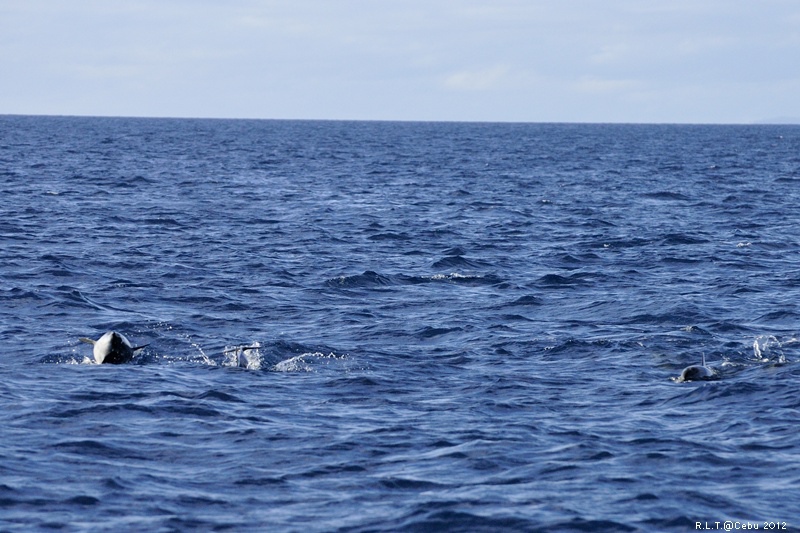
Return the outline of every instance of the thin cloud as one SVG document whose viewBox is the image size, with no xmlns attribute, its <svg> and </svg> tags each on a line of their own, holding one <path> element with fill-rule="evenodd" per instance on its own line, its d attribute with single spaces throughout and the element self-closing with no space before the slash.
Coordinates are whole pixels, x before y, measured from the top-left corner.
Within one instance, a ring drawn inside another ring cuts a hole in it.
<svg viewBox="0 0 800 533">
<path fill-rule="evenodd" d="M 444 80 L 445 87 L 456 90 L 473 91 L 485 91 L 495 89 L 502 85 L 508 74 L 509 68 L 503 64 L 485 69 L 481 69 L 463 70 L 447 75 Z"/>
<path fill-rule="evenodd" d="M 583 76 L 575 83 L 574 87 L 578 92 L 591 93 L 621 93 L 640 89 L 642 86 L 641 82 L 629 79 L 607 79 L 591 76 Z"/>
</svg>

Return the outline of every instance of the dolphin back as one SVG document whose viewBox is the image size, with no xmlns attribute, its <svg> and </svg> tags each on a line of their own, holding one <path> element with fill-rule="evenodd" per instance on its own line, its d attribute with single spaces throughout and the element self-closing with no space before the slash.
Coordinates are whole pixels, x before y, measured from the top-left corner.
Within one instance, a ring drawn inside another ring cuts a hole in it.
<svg viewBox="0 0 800 533">
<path fill-rule="evenodd" d="M 79 341 L 94 345 L 93 354 L 96 364 L 119 364 L 126 363 L 132 359 L 137 353 L 150 344 L 138 346 L 134 348 L 125 336 L 115 331 L 109 331 L 96 340 L 84 337 L 79 338 Z"/>
</svg>

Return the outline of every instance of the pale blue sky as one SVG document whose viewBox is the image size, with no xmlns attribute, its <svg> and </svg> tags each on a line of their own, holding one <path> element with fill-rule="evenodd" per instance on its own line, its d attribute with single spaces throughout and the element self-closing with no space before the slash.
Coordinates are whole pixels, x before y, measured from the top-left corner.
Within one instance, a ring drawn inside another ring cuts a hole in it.
<svg viewBox="0 0 800 533">
<path fill-rule="evenodd" d="M 800 117 L 800 0 L 123 0 L 0 0 L 0 114 L 43 114 L 258 118 L 610 122 L 749 123 L 771 119 Z"/>
</svg>

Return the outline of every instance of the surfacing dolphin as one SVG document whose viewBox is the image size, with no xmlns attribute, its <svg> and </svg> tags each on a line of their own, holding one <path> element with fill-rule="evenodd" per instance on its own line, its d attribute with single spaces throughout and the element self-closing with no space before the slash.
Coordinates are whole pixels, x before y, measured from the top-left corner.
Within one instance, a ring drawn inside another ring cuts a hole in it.
<svg viewBox="0 0 800 533">
<path fill-rule="evenodd" d="M 83 337 L 78 340 L 94 345 L 93 356 L 97 364 L 121 364 L 130 361 L 138 351 L 149 345 L 133 347 L 129 340 L 121 334 L 115 331 L 108 331 L 96 341 L 92 339 Z"/>
<path fill-rule="evenodd" d="M 703 353 L 702 360 L 702 365 L 692 365 L 683 369 L 680 376 L 674 381 L 679 382 L 693 381 L 700 380 L 706 380 L 714 376 L 714 371 L 706 365 L 705 356 Z"/>
</svg>

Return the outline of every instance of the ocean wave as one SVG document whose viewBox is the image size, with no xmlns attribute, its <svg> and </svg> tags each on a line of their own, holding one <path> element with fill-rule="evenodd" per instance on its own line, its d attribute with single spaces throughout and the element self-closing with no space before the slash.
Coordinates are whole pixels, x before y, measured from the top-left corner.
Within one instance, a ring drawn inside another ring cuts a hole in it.
<svg viewBox="0 0 800 533">
<path fill-rule="evenodd" d="M 394 282 L 390 277 L 384 276 L 373 271 L 365 271 L 364 273 L 350 276 L 341 276 L 337 278 L 333 278 L 326 281 L 326 286 L 338 288 L 365 288 L 386 287 L 394 284 Z"/>
<path fill-rule="evenodd" d="M 797 159 L 800 129 L 738 126 L 507 124 L 197 120 L 0 116 L 0 180 L 6 193 L 0 209 L 0 338 L 4 343 L 0 375 L 1 529 L 219 530 L 310 529 L 337 531 L 458 530 L 512 531 L 685 530 L 712 516 L 793 517 L 798 470 L 795 415 L 800 407 L 800 354 L 795 307 L 800 280 L 793 258 L 797 244 L 793 181 L 782 180 Z M 111 328 L 148 347 L 127 365 L 96 365 L 82 337 L 97 338 Z M 676 382 L 673 378 L 704 359 L 716 374 L 713 381 Z"/>
</svg>

